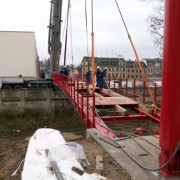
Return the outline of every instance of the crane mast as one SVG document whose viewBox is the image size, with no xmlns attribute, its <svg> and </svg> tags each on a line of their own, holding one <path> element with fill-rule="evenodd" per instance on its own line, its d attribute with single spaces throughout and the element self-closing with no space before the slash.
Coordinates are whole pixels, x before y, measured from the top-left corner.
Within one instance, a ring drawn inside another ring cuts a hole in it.
<svg viewBox="0 0 180 180">
<path fill-rule="evenodd" d="M 48 29 L 49 27 L 48 44 L 48 52 L 50 55 L 50 74 L 58 70 L 60 54 L 61 54 L 61 43 L 60 39 L 61 33 L 61 23 L 62 5 L 62 0 L 54 0 L 50 1 L 51 5 L 50 14 L 50 19 Z"/>
</svg>

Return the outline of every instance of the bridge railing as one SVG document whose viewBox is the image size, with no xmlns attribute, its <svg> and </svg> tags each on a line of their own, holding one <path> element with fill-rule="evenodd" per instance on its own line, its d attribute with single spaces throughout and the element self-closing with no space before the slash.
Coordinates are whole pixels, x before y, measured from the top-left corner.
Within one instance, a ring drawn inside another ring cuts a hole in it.
<svg viewBox="0 0 180 180">
<path fill-rule="evenodd" d="M 140 102 L 144 104 L 153 105 L 153 103 L 152 99 L 149 94 L 147 85 L 145 82 L 134 78 L 134 79 L 118 77 L 114 76 L 109 74 L 109 75 L 105 77 L 104 81 L 103 88 L 109 89 L 119 94 L 130 98 L 136 101 Z M 161 96 L 162 86 L 160 82 L 152 82 L 154 83 L 149 83 L 149 86 L 151 90 L 153 96 L 153 100 L 154 100 L 156 106 L 160 108 L 161 106 Z M 83 82 L 87 83 L 87 82 L 85 74 L 81 74 L 81 75 L 76 76 L 76 79 Z"/>
</svg>

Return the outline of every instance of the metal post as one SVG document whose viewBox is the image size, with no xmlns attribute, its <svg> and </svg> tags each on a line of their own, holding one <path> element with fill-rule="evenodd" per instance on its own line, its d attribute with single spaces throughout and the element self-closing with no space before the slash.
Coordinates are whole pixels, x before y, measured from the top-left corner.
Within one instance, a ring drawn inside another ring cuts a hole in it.
<svg viewBox="0 0 180 180">
<path fill-rule="evenodd" d="M 79 110 L 79 80 L 77 83 L 77 107 L 76 105 L 78 112 Z"/>
<path fill-rule="evenodd" d="M 76 99 L 75 94 L 76 90 L 75 83 L 76 81 L 74 79 L 74 101 L 76 104 Z"/>
<path fill-rule="evenodd" d="M 157 98 L 157 86 L 155 82 L 154 85 L 154 102 L 156 106 Z"/>
<path fill-rule="evenodd" d="M 134 79 L 133 83 L 134 81 L 134 99 L 136 102 L 136 79 Z"/>
<path fill-rule="evenodd" d="M 126 98 L 128 95 L 128 78 L 126 78 Z"/>
<path fill-rule="evenodd" d="M 146 82 L 144 80 L 143 85 L 143 104 L 145 104 L 145 94 L 146 86 Z"/>
<path fill-rule="evenodd" d="M 84 96 L 83 88 L 83 84 L 82 82 L 81 89 L 81 116 L 83 119 L 83 107 L 84 109 L 83 100 L 83 94 Z"/>
<path fill-rule="evenodd" d="M 95 92 L 93 90 L 93 128 L 95 128 Z"/>
<path fill-rule="evenodd" d="M 108 85 L 109 83 L 109 90 L 111 87 L 110 86 L 110 82 L 111 78 L 109 73 L 109 80 Z"/>
<path fill-rule="evenodd" d="M 113 76 L 114 84 L 114 92 L 115 90 L 115 76 Z"/>
<path fill-rule="evenodd" d="M 90 127 L 89 120 L 89 86 L 87 86 L 87 90 L 86 94 L 87 100 L 87 118 L 86 116 L 87 122 L 87 127 L 89 128 Z"/>
<path fill-rule="evenodd" d="M 71 98 L 73 101 L 73 92 L 72 81 L 72 77 L 71 80 L 71 84 L 70 82 L 71 86 Z"/>
<path fill-rule="evenodd" d="M 67 77 L 67 85 L 66 83 L 67 89 L 67 95 L 70 96 L 70 90 L 69 81 L 69 77 Z"/>
<path fill-rule="evenodd" d="M 121 95 L 122 92 L 120 91 L 122 91 L 121 86 L 122 83 L 121 76 L 119 78 L 119 94 Z"/>
<path fill-rule="evenodd" d="M 169 160 L 171 156 L 175 151 L 180 141 L 180 84 L 180 80 L 176 79 L 179 77 L 180 60 L 180 34 L 179 36 L 180 29 L 180 0 L 165 0 L 165 26 L 164 37 L 163 60 L 163 68 L 162 97 L 161 118 L 160 139 L 161 153 L 159 157 L 159 162 L 160 166 Z M 161 170 L 161 174 L 162 173 L 168 176 L 176 176 L 180 177 L 180 149 L 177 153 L 169 165 L 165 168 Z"/>
</svg>

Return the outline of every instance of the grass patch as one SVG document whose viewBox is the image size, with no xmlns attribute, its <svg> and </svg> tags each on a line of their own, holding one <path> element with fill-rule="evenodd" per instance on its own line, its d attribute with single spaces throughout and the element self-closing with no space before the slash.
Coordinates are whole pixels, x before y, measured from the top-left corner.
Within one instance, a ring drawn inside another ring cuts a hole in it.
<svg viewBox="0 0 180 180">
<path fill-rule="evenodd" d="M 39 128 L 45 128 L 43 127 L 57 129 L 61 131 L 61 132 L 80 131 L 85 131 L 86 127 L 84 121 L 80 118 L 78 114 L 73 107 L 71 108 L 64 108 L 56 110 L 52 113 L 48 113 L 40 111 L 32 111 L 18 112 L 8 111 L 1 113 L 0 114 L 0 132 L 4 132 L 6 133 L 13 132 L 17 130 L 19 130 L 22 132 L 33 131 L 38 129 Z"/>
</svg>

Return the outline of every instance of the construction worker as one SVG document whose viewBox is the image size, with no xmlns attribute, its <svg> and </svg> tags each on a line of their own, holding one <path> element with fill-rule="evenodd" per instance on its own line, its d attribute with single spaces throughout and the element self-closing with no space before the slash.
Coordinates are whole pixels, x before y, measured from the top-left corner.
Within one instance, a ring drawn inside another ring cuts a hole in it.
<svg viewBox="0 0 180 180">
<path fill-rule="evenodd" d="M 106 87 L 106 82 L 105 81 L 107 72 L 107 68 L 105 67 L 102 71 L 102 87 Z"/>
<path fill-rule="evenodd" d="M 60 70 L 60 74 L 62 74 L 62 77 L 61 77 L 64 84 L 66 84 L 67 81 L 68 71 L 66 66 L 65 66 Z"/>
<path fill-rule="evenodd" d="M 66 66 L 65 66 L 60 70 L 60 74 L 62 74 L 66 76 L 68 76 L 68 71 Z"/>
<path fill-rule="evenodd" d="M 91 69 L 89 69 L 86 74 L 87 85 L 89 85 L 91 80 Z"/>
<path fill-rule="evenodd" d="M 96 87 L 100 87 L 101 83 L 101 70 L 99 66 L 97 66 L 96 75 Z"/>
</svg>

